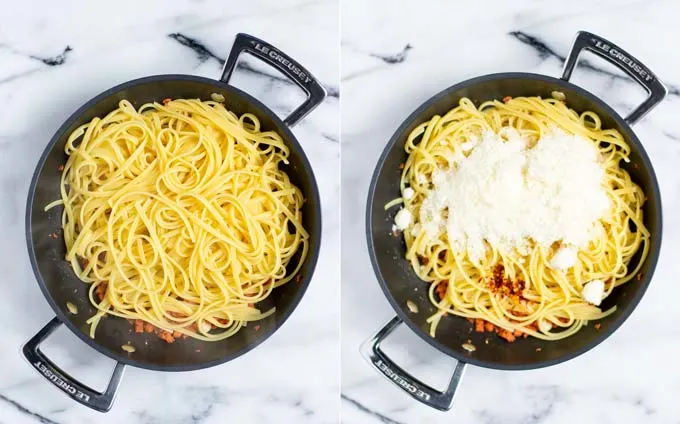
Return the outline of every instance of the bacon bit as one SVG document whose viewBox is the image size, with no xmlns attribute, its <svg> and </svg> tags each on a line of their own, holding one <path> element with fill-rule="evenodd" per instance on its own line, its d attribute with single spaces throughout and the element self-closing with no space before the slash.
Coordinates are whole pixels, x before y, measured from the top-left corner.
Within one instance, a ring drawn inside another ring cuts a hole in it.
<svg viewBox="0 0 680 424">
<path fill-rule="evenodd" d="M 162 330 L 160 330 L 159 335 L 160 338 L 168 343 L 173 343 L 175 340 L 172 333 L 168 331 Z"/>
<path fill-rule="evenodd" d="M 167 98 L 162 101 L 163 105 L 167 106 L 168 103 L 172 101 L 172 99 L 171 98 Z"/>
<path fill-rule="evenodd" d="M 596 330 L 600 330 L 601 326 L 601 324 L 599 323 L 597 324 L 595 324 L 594 327 Z"/>
<path fill-rule="evenodd" d="M 429 259 L 426 257 L 419 256 L 418 258 L 421 265 L 427 265 L 429 263 Z"/>
<path fill-rule="evenodd" d="M 504 329 L 500 329 L 497 333 L 499 336 L 509 342 L 514 342 L 516 339 L 512 332 L 509 331 Z"/>
<path fill-rule="evenodd" d="M 178 331 L 174 330 L 172 334 L 174 338 L 180 338 L 182 335 L 182 333 Z"/>
<path fill-rule="evenodd" d="M 475 325 L 475 331 L 478 332 L 484 332 L 485 330 L 485 321 L 482 319 L 477 318 L 474 323 Z"/>
<path fill-rule="evenodd" d="M 513 333 L 514 336 L 518 337 L 522 335 L 523 334 L 524 334 L 523 332 L 518 329 L 515 329 Z"/>
<path fill-rule="evenodd" d="M 254 303 L 248 303 L 247 306 L 253 308 L 254 307 Z"/>
<path fill-rule="evenodd" d="M 108 284 L 105 280 L 105 282 L 100 283 L 95 290 L 95 294 L 99 297 L 100 303 L 104 299 L 107 289 Z"/>
<path fill-rule="evenodd" d="M 135 321 L 134 319 L 134 327 L 135 333 L 143 333 L 144 331 L 144 321 L 140 319 L 136 319 Z"/>
<path fill-rule="evenodd" d="M 256 331 L 260 331 L 258 330 L 262 327 L 259 325 L 255 325 L 254 330 Z"/>
<path fill-rule="evenodd" d="M 488 321 L 485 321 L 485 330 L 488 332 L 493 332 L 495 329 L 496 328 L 495 325 Z"/>
<path fill-rule="evenodd" d="M 506 96 L 502 98 L 502 100 L 504 103 L 508 103 L 508 102 L 513 99 L 512 98 L 511 96 Z"/>
<path fill-rule="evenodd" d="M 641 281 L 642 277 L 643 279 L 643 275 L 642 273 L 638 273 L 636 277 L 637 282 L 638 281 Z"/>
<path fill-rule="evenodd" d="M 405 164 L 402 162 L 401 164 L 400 162 L 399 169 L 402 170 L 405 168 Z"/>
<path fill-rule="evenodd" d="M 144 331 L 147 333 L 153 333 L 155 329 L 155 326 L 148 322 L 144 324 Z"/>
<path fill-rule="evenodd" d="M 64 165 L 62 164 L 63 165 L 59 165 L 58 169 L 60 172 L 64 170 Z"/>
<path fill-rule="evenodd" d="M 445 298 L 447 290 L 447 283 L 444 279 L 437 284 L 435 290 L 441 301 Z"/>
<path fill-rule="evenodd" d="M 89 260 L 85 258 L 79 257 L 78 256 L 78 261 L 81 266 L 82 269 L 86 268 L 89 264 Z"/>
<path fill-rule="evenodd" d="M 295 280 L 296 280 L 296 283 L 300 283 L 302 280 L 302 275 L 299 273 L 298 273 Z"/>
<path fill-rule="evenodd" d="M 505 274 L 504 266 L 502 264 L 498 264 L 493 267 L 492 275 L 488 283 L 492 291 L 505 297 L 515 297 L 518 302 L 525 287 L 525 283 L 522 279 L 512 280 L 508 278 Z"/>
<path fill-rule="evenodd" d="M 471 322 L 469 323 L 473 324 L 475 323 L 475 319 L 471 318 L 466 318 L 468 322 Z"/>
</svg>

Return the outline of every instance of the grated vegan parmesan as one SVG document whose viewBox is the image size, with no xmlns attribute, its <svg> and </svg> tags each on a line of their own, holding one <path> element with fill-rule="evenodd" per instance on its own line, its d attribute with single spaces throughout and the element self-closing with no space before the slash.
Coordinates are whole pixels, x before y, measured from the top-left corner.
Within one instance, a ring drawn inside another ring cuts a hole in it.
<svg viewBox="0 0 680 424">
<path fill-rule="evenodd" d="M 485 252 L 485 241 L 507 253 L 514 251 L 524 255 L 531 242 L 548 248 L 557 241 L 563 246 L 584 247 L 596 233 L 598 222 L 609 210 L 610 203 L 603 184 L 605 171 L 601 163 L 598 148 L 590 141 L 580 136 L 569 134 L 555 127 L 531 146 L 514 128 L 505 128 L 499 133 L 485 132 L 467 155 L 454 155 L 449 160 L 450 168 L 435 170 L 432 175 L 433 188 L 426 196 L 420 208 L 418 220 L 427 237 L 434 238 L 445 232 L 454 248 L 466 250 L 471 259 L 480 258 Z"/>
</svg>

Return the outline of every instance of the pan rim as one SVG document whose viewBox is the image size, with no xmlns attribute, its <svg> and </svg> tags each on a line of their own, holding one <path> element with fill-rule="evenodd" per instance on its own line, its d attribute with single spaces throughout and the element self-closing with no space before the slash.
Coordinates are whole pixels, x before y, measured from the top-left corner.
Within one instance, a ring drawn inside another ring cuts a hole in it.
<svg viewBox="0 0 680 424">
<path fill-rule="evenodd" d="M 510 371 L 538 369 L 559 364 L 575 358 L 589 351 L 611 336 L 633 313 L 650 285 L 659 258 L 663 231 L 661 195 L 657 178 L 647 152 L 630 125 L 613 109 L 596 95 L 568 81 L 541 74 L 522 72 L 504 72 L 488 74 L 468 79 L 443 89 L 418 106 L 402 123 L 393 134 L 384 148 L 376 164 L 368 190 L 365 226 L 367 245 L 372 268 L 384 295 L 399 318 L 419 337 L 437 350 L 458 361 L 485 368 Z M 643 163 L 644 171 L 649 175 L 653 192 L 646 195 L 654 198 L 656 206 L 657 233 L 652 240 L 648 258 L 650 269 L 643 277 L 643 283 L 634 295 L 630 303 L 620 318 L 611 322 L 604 331 L 600 332 L 600 336 L 572 351 L 555 359 L 538 361 L 526 364 L 507 364 L 495 361 L 481 360 L 452 349 L 427 334 L 412 321 L 393 296 L 379 268 L 372 228 L 372 217 L 374 210 L 374 200 L 377 180 L 382 170 L 385 159 L 402 137 L 406 129 L 416 121 L 424 110 L 439 99 L 469 86 L 490 81 L 504 79 L 519 79 L 538 80 L 550 83 L 557 87 L 563 87 L 577 92 L 601 107 L 624 128 L 629 141 L 637 148 Z"/>
<path fill-rule="evenodd" d="M 57 317 L 66 327 L 85 343 L 107 357 L 130 366 L 149 370 L 174 372 L 193 371 L 217 366 L 242 356 L 263 343 L 279 330 L 297 308 L 310 283 L 317 265 L 321 246 L 322 223 L 321 200 L 315 175 L 306 154 L 289 127 L 269 108 L 251 95 L 233 86 L 212 78 L 183 74 L 158 74 L 130 80 L 114 86 L 91 98 L 70 115 L 56 131 L 40 155 L 30 182 L 27 199 L 25 219 L 26 239 L 31 266 L 40 290 Z M 32 240 L 32 210 L 38 179 L 48 156 L 69 127 L 94 105 L 124 89 L 148 83 L 168 82 L 171 81 L 191 81 L 205 83 L 230 92 L 245 99 L 273 120 L 290 142 L 291 147 L 299 154 L 304 170 L 308 174 L 312 190 L 310 194 L 315 200 L 313 213 L 318 224 L 318 231 L 311 236 L 310 244 L 317 248 L 311 249 L 307 258 L 311 271 L 298 283 L 299 287 L 286 312 L 263 337 L 235 353 L 215 360 L 186 365 L 168 365 L 151 363 L 124 356 L 103 346 L 83 332 L 71 322 L 52 296 L 37 266 L 37 259 Z"/>
</svg>

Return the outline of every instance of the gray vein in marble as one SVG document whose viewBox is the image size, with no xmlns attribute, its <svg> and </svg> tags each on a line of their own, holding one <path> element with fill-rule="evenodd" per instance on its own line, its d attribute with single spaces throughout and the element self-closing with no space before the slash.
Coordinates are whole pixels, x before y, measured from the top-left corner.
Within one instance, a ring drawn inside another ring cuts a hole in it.
<svg viewBox="0 0 680 424">
<path fill-rule="evenodd" d="M 342 81 L 349 81 L 356 78 L 364 76 L 379 70 L 383 69 L 387 66 L 395 65 L 403 63 L 407 59 L 409 51 L 414 48 L 408 42 L 400 52 L 392 54 L 386 54 L 370 52 L 365 52 L 361 51 L 355 47 L 344 45 L 355 52 L 367 55 L 373 58 L 378 59 L 383 62 L 382 64 L 364 69 L 353 73 L 351 73 L 342 78 Z"/>
<path fill-rule="evenodd" d="M 45 68 L 37 68 L 28 71 L 17 74 L 11 75 L 7 77 L 0 79 L 0 84 L 6 83 L 21 78 L 40 72 L 44 71 Z"/>
<path fill-rule="evenodd" d="M 666 131 L 662 131 L 662 133 L 664 136 L 669 138 L 675 141 L 680 141 L 680 135 L 676 134 Z"/>
<path fill-rule="evenodd" d="M 167 36 L 180 44 L 193 50 L 197 55 L 200 62 L 203 63 L 211 59 L 215 60 L 221 65 L 227 60 L 218 56 L 197 39 L 189 37 L 181 33 L 172 33 Z M 286 84 L 293 85 L 293 82 L 285 78 L 258 70 L 247 63 L 242 62 L 238 62 L 236 68 L 240 70 L 273 80 L 281 82 Z M 327 92 L 328 97 L 339 98 L 339 89 L 335 87 L 323 85 Z"/>
<path fill-rule="evenodd" d="M 8 50 L 13 54 L 25 57 L 42 62 L 44 64 L 50 66 L 58 66 L 64 64 L 68 55 L 73 49 L 68 45 L 64 48 L 63 52 L 54 56 L 49 57 L 42 57 L 37 55 L 29 54 L 24 53 L 8 45 L 4 44 L 0 44 L 0 49 Z"/>
<path fill-rule="evenodd" d="M 322 132 L 321 134 L 324 139 L 326 139 L 331 142 L 335 143 L 339 143 L 339 142 L 338 138 L 334 135 L 328 133 Z"/>
<path fill-rule="evenodd" d="M 547 59 L 552 57 L 557 59 L 563 63 L 566 59 L 566 57 L 558 53 L 552 48 L 535 36 L 526 33 L 522 31 L 513 31 L 508 34 L 522 43 L 529 46 L 535 50 L 541 59 Z M 616 74 L 610 72 L 593 65 L 586 60 L 580 59 L 579 62 L 579 66 L 589 70 L 606 76 L 610 78 L 632 83 L 633 79 Z M 669 95 L 680 96 L 680 87 L 666 83 Z"/>
<path fill-rule="evenodd" d="M 32 411 L 28 409 L 19 403 L 1 394 L 0 395 L 0 401 L 4 402 L 12 406 L 17 410 L 27 416 L 32 418 L 36 421 L 42 424 L 59 424 L 59 423 L 39 414 Z"/>
<path fill-rule="evenodd" d="M 392 54 L 385 54 L 369 53 L 369 56 L 382 60 L 385 64 L 397 64 L 401 63 L 405 61 L 408 55 L 408 53 L 412 48 L 411 44 L 406 44 L 400 53 Z"/>
<path fill-rule="evenodd" d="M 308 417 L 314 415 L 315 411 L 306 406 L 301 399 L 297 398 L 293 401 L 284 399 L 280 397 L 273 395 L 269 395 L 267 398 L 267 402 L 276 403 L 281 403 L 286 404 L 300 410 L 304 416 Z"/>
<path fill-rule="evenodd" d="M 42 57 L 37 55 L 27 54 L 13 48 L 5 44 L 0 44 L 0 49 L 8 50 L 13 54 L 39 61 L 49 67 L 53 67 L 63 65 L 66 61 L 69 52 L 73 50 L 68 44 L 61 54 L 49 57 Z M 46 68 L 41 67 L 33 69 L 27 71 L 5 77 L 0 79 L 0 84 L 8 82 L 43 71 Z"/>
<path fill-rule="evenodd" d="M 354 399 L 351 398 L 344 394 L 341 394 L 341 399 L 349 403 L 362 412 L 372 416 L 377 420 L 382 423 L 389 424 L 406 424 L 406 423 L 394 420 L 384 415 L 370 409 Z"/>
<path fill-rule="evenodd" d="M 73 50 L 68 44 L 63 51 L 63 52 L 55 56 L 51 57 L 42 57 L 34 55 L 28 56 L 33 59 L 41 61 L 45 65 L 53 67 L 54 66 L 58 66 L 64 64 L 68 55 L 68 53 Z"/>
</svg>

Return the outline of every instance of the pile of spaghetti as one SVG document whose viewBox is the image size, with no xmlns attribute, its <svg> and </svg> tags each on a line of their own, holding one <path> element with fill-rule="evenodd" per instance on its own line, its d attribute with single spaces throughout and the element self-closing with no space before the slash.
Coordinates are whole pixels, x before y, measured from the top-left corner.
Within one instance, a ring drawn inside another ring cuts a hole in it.
<svg viewBox="0 0 680 424">
<path fill-rule="evenodd" d="M 532 336 L 546 340 L 557 340 L 574 334 L 590 321 L 603 318 L 615 310 L 615 305 L 604 311 L 599 304 L 615 287 L 637 277 L 648 251 L 650 235 L 643 222 L 642 207 L 646 196 L 619 165 L 621 161 L 628 162 L 630 149 L 620 132 L 602 128 L 600 118 L 593 112 L 576 113 L 557 94 L 555 99 L 531 97 L 508 98 L 486 102 L 477 107 L 469 99 L 463 98 L 457 107 L 416 127 L 408 137 L 405 147 L 408 157 L 401 176 L 401 196 L 387 207 L 404 202 L 395 220 L 397 229 L 402 230 L 407 248 L 406 258 L 421 279 L 430 283 L 429 298 L 438 311 L 428 319 L 431 337 L 435 336 L 437 325 L 448 314 L 469 318 L 478 331 L 494 331 L 509 342 L 520 336 Z M 639 255 L 632 266 L 631 261 L 639 250 Z"/>
<path fill-rule="evenodd" d="M 92 337 L 101 318 L 108 314 L 136 321 L 138 329 L 158 327 L 168 342 L 181 335 L 207 341 L 216 341 L 232 336 L 246 323 L 264 318 L 275 310 L 259 311 L 255 304 L 268 297 L 274 289 L 295 277 L 307 253 L 309 237 L 302 224 L 303 195 L 278 165 L 288 163 L 289 149 L 276 132 L 261 131 L 258 119 L 252 114 L 235 115 L 217 101 L 167 100 L 162 103 L 148 103 L 136 110 L 128 101 L 121 101 L 118 108 L 102 119 L 97 118 L 75 130 L 66 143 L 67 160 L 61 182 L 61 199 L 47 206 L 63 205 L 62 223 L 67 251 L 66 257 L 81 280 L 91 284 L 88 297 L 98 311 L 90 320 Z M 299 263 L 286 271 L 292 259 Z"/>
</svg>

